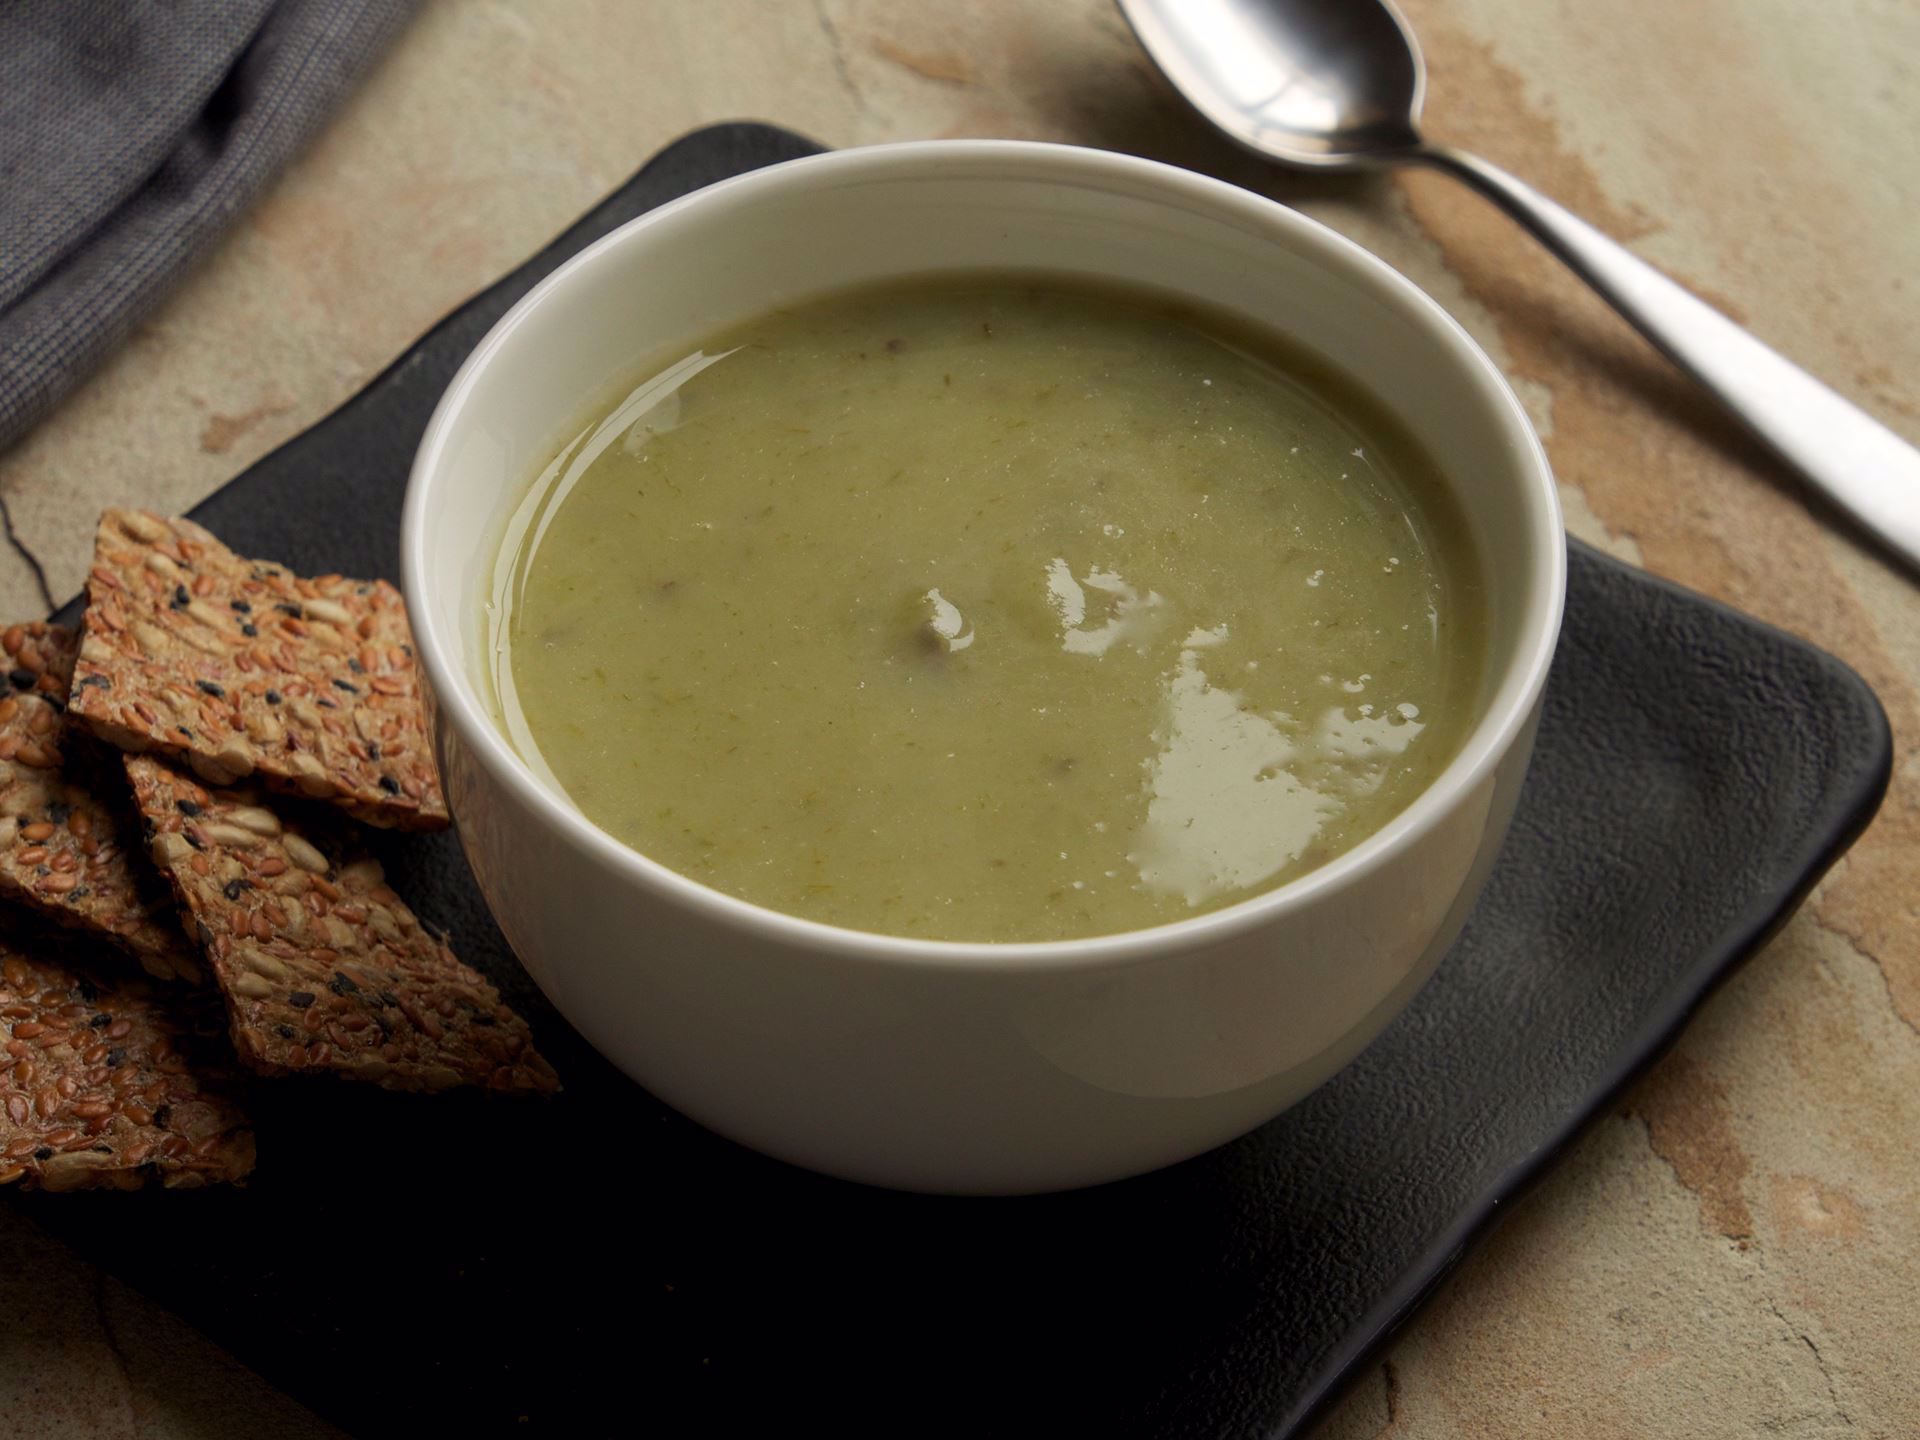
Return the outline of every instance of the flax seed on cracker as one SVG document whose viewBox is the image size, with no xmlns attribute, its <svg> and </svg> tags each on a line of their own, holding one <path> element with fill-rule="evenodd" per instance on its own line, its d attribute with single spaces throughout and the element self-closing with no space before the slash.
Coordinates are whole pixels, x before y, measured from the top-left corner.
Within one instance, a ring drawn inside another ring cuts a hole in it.
<svg viewBox="0 0 1920 1440">
<path fill-rule="evenodd" d="M 430 747 L 410 631 L 400 594 L 384 581 L 297 577 L 280 565 L 242 559 L 194 522 L 127 510 L 108 510 L 99 525 L 71 711 L 98 735 L 128 752 L 158 751 L 179 759 L 210 784 L 228 784 L 251 777 L 271 789 L 326 800 L 369 824 L 406 829 L 442 829 L 448 818 Z"/>
<path fill-rule="evenodd" d="M 78 641 L 66 627 L 25 621 L 0 631 L 8 675 L 0 701 L 0 895 L 62 924 L 103 936 L 131 955 L 150 974 L 163 979 L 201 980 L 202 974 L 166 884 L 140 851 L 139 832 L 119 758 L 88 736 L 65 731 L 63 714 Z"/>
<path fill-rule="evenodd" d="M 172 882 L 228 1005 L 231 1035 L 242 1062 L 261 1073 L 330 1072 L 396 1089 L 438 1091 L 466 1084 L 498 1091 L 552 1091 L 559 1087 L 553 1070 L 534 1048 L 528 1028 L 483 977 L 457 960 L 386 884 L 378 861 L 359 853 L 334 817 L 311 807 L 280 806 L 258 793 L 205 786 L 176 766 L 152 756 L 127 756 L 124 761 L 148 829 L 152 857 Z"/>
<path fill-rule="evenodd" d="M 255 1149 L 251 1125 L 238 1099 L 238 1073 L 221 1033 L 221 1005 L 214 994 L 155 986 L 142 977 L 98 973 L 60 932 L 11 929 L 0 941 L 0 1183 L 52 1190 L 140 1187 L 152 1180 L 175 1189 L 242 1180 L 253 1170 Z"/>
</svg>

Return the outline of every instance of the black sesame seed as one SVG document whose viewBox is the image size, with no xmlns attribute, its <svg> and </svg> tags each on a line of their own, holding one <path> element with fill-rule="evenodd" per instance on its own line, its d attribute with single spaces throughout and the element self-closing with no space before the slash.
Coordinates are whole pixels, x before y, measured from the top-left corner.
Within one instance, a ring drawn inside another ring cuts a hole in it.
<svg viewBox="0 0 1920 1440">
<path fill-rule="evenodd" d="M 52 1158 L 55 1153 L 52 1147 L 46 1146 L 40 1146 L 32 1152 L 35 1159 L 40 1161 L 44 1161 Z"/>
<path fill-rule="evenodd" d="M 348 693 L 356 695 L 360 693 L 358 688 L 349 682 L 338 678 L 333 678 L 330 683 L 336 688 Z"/>
<path fill-rule="evenodd" d="M 282 703 L 282 696 L 276 689 L 268 689 L 265 693 L 264 699 L 271 705 L 278 705 Z"/>
<path fill-rule="evenodd" d="M 153 1111 L 153 1125 L 158 1128 L 168 1128 L 171 1116 L 171 1109 L 170 1104 L 162 1104 Z"/>
<path fill-rule="evenodd" d="M 252 608 L 249 602 L 243 599 L 234 599 L 229 602 L 230 608 L 239 613 L 246 614 L 251 613 Z"/>
<path fill-rule="evenodd" d="M 282 602 L 276 604 L 274 608 L 278 611 L 294 618 L 301 618 L 303 614 L 302 608 L 296 604 Z"/>
<path fill-rule="evenodd" d="M 336 994 L 343 996 L 352 993 L 357 993 L 360 987 L 349 977 L 342 973 L 335 973 L 328 983 L 328 988 Z"/>
<path fill-rule="evenodd" d="M 378 785 L 385 792 L 396 795 L 400 793 L 400 788 L 397 782 L 391 776 L 383 774 L 378 777 Z"/>
<path fill-rule="evenodd" d="M 109 1049 L 105 1059 L 106 1064 L 109 1069 L 116 1069 L 125 1062 L 125 1048 L 116 1046 Z"/>
<path fill-rule="evenodd" d="M 187 827 L 180 832 L 189 845 L 196 850 L 202 850 L 204 846 L 192 827 Z"/>
<path fill-rule="evenodd" d="M 365 674 L 365 668 L 356 657 L 349 657 L 348 662 L 350 670 L 357 674 Z"/>
<path fill-rule="evenodd" d="M 223 688 L 214 682 L 203 680 L 196 680 L 196 687 L 202 692 L 215 698 L 225 698 L 225 692 Z"/>
<path fill-rule="evenodd" d="M 202 812 L 201 808 L 194 800 L 183 798 L 176 801 L 179 812 L 190 817 L 199 816 Z"/>
<path fill-rule="evenodd" d="M 304 1009 L 312 1005 L 316 998 L 315 993 L 303 991 L 295 991 L 288 995 L 288 1003 L 297 1009 Z"/>
<path fill-rule="evenodd" d="M 23 668 L 16 668 L 9 671 L 8 680 L 15 689 L 22 690 L 30 690 L 35 686 L 38 677 L 32 672 Z"/>
<path fill-rule="evenodd" d="M 242 624 L 240 628 L 243 635 L 249 638 L 253 638 L 257 637 L 258 633 L 257 627 L 248 622 Z"/>
<path fill-rule="evenodd" d="M 186 738 L 190 740 L 194 738 L 192 730 L 184 726 L 175 726 L 176 731 Z"/>
<path fill-rule="evenodd" d="M 80 688 L 111 688 L 112 682 L 108 676 L 96 673 L 85 676 L 78 682 Z"/>
<path fill-rule="evenodd" d="M 382 753 L 379 744 L 373 741 L 367 741 L 367 750 L 369 759 L 376 761 L 380 759 Z"/>
<path fill-rule="evenodd" d="M 253 888 L 252 882 L 244 878 L 237 877 L 226 882 L 223 888 L 224 895 L 230 901 L 237 901 L 244 892 Z"/>
<path fill-rule="evenodd" d="M 170 608 L 177 610 L 185 610 L 191 603 L 192 598 L 185 585 L 177 585 L 170 603 Z"/>
<path fill-rule="evenodd" d="M 275 1028 L 278 1035 L 282 1038 L 292 1040 L 295 1036 L 296 1032 L 290 1025 L 282 1024 L 278 1024 Z"/>
<path fill-rule="evenodd" d="M 321 707 L 331 709 L 338 709 L 337 704 L 331 700 L 323 696 L 316 696 L 315 703 Z"/>
</svg>

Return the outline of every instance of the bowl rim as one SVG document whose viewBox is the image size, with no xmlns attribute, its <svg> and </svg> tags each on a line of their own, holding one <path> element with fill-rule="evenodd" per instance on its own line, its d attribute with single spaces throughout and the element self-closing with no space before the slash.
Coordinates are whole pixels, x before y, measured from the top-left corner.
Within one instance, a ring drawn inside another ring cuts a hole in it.
<svg viewBox="0 0 1920 1440">
<path fill-rule="evenodd" d="M 1562 619 L 1567 563 L 1561 505 L 1545 450 L 1511 386 L 1473 338 L 1438 302 L 1380 258 L 1320 222 L 1237 186 L 1157 161 L 1069 144 L 1014 140 L 932 140 L 889 143 L 822 152 L 725 179 L 649 210 L 586 247 L 552 271 L 493 325 L 450 380 L 421 437 L 407 483 L 401 522 L 401 579 L 418 654 L 441 721 L 453 727 L 479 767 L 562 840 L 626 883 L 739 934 L 797 951 L 827 952 L 844 961 L 979 973 L 1067 971 L 1124 966 L 1217 945 L 1303 911 L 1375 874 L 1450 813 L 1459 799 L 1489 779 L 1527 725 L 1544 688 Z M 1217 910 L 1152 926 L 1064 941 L 936 941 L 853 929 L 798 917 L 719 891 L 657 862 L 604 831 L 538 777 L 492 721 L 463 662 L 464 636 L 446 634 L 427 603 L 433 510 L 448 502 L 451 441 L 479 379 L 535 311 L 561 290 L 586 284 L 611 253 L 642 241 L 648 230 L 685 212 L 797 189 L 880 179 L 993 178 L 997 169 L 1004 178 L 1049 178 L 1141 192 L 1227 218 L 1357 280 L 1438 339 L 1489 408 L 1523 480 L 1534 575 L 1523 601 L 1519 635 L 1485 712 L 1443 770 L 1400 813 L 1344 854 L 1290 881 Z"/>
</svg>

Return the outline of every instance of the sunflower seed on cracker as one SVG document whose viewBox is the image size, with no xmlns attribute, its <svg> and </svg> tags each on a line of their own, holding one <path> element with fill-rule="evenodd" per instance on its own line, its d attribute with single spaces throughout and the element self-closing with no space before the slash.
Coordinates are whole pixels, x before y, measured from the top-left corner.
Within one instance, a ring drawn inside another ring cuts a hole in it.
<svg viewBox="0 0 1920 1440">
<path fill-rule="evenodd" d="M 70 952 L 72 942 L 52 931 L 34 936 L 10 932 L 0 944 L 0 1172 L 0 1183 L 59 1190 L 100 1187 L 133 1189 L 153 1179 L 172 1189 L 243 1180 L 254 1167 L 255 1145 L 250 1122 L 237 1099 L 237 1073 L 220 1033 L 220 1004 L 212 992 L 161 991 L 142 978 L 96 975 Z"/>
<path fill-rule="evenodd" d="M 369 824 L 406 829 L 442 829 L 448 818 L 429 743 L 410 631 L 400 594 L 384 581 L 296 577 L 281 566 L 242 559 L 192 521 L 109 509 L 98 528 L 71 711 L 98 735 L 128 752 L 157 750 L 184 760 L 204 781 L 226 785 L 252 776 L 270 788 L 329 801 Z"/>
<path fill-rule="evenodd" d="M 266 1074 L 325 1070 L 396 1089 L 437 1091 L 465 1084 L 501 1091 L 553 1091 L 558 1078 L 534 1047 L 527 1027 L 483 977 L 458 961 L 387 886 L 378 862 L 355 851 L 340 826 L 312 807 L 271 809 L 253 792 L 205 787 L 178 767 L 152 756 L 126 756 L 124 762 L 148 828 L 152 856 L 173 883 L 227 1002 L 233 1042 L 244 1064 Z"/>
<path fill-rule="evenodd" d="M 6 656 L 8 684 L 0 700 L 0 897 L 14 900 L 59 923 L 99 934 L 114 942 L 158 978 L 198 981 L 203 977 L 193 948 L 182 929 L 168 886 L 137 851 L 138 839 L 119 759 L 87 736 L 63 733 L 65 704 L 78 643 L 71 630 L 39 621 L 8 626 L 0 638 Z"/>
</svg>

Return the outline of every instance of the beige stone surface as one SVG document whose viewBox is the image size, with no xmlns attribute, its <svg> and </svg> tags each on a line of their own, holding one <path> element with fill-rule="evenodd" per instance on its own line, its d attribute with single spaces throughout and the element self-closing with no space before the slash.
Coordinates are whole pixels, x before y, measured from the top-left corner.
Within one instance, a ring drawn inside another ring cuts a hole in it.
<svg viewBox="0 0 1920 1440">
<path fill-rule="evenodd" d="M 345 1440 L 339 1432 L 272 1388 L 187 1326 L 32 1228 L 15 1210 L 0 1211 L 0 1436 L 5 1440 L 315 1440 Z"/>
<path fill-rule="evenodd" d="M 1490 208 L 1438 176 L 1307 180 L 1274 173 L 1214 138 L 1166 93 L 1106 0 L 980 0 L 967 7 L 871 0 L 440 0 L 419 21 L 335 125 L 105 371 L 0 463 L 0 492 L 61 597 L 79 588 L 95 512 L 109 502 L 183 508 L 341 402 L 446 309 L 525 256 L 677 134 L 714 119 L 771 118 L 832 144 L 944 135 L 1046 137 L 1135 151 L 1217 174 L 1297 204 L 1389 258 L 1444 302 L 1508 370 L 1547 438 L 1577 534 L 1832 648 L 1873 681 L 1893 718 L 1898 776 L 1881 818 L 1793 923 L 1708 1006 L 1677 1048 L 1463 1266 L 1319 1430 L 1331 1437 L 1920 1435 L 1920 811 L 1920 589 L 1854 540 L 1576 283 Z M 1531 179 L 1703 292 L 1910 438 L 1920 438 L 1920 90 L 1920 7 L 1907 0 L 1405 0 L 1431 61 L 1430 129 Z M 189 1331 L 91 1271 L 0 1207 L 0 1435 L 185 1436 L 327 1433 Z M 11 614 L 40 608 L 28 569 L 0 554 L 0 596 Z M 44 1424 L 36 1396 L 72 1395 Z"/>
</svg>

